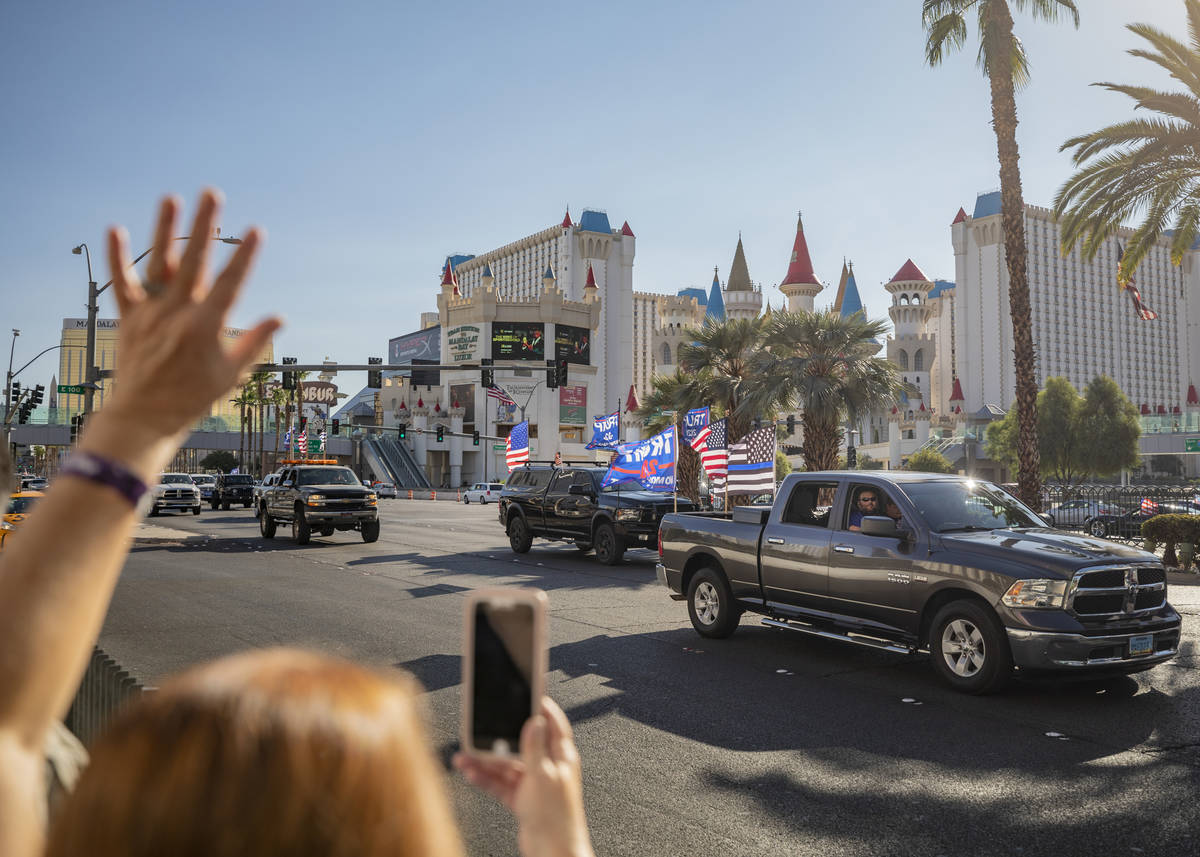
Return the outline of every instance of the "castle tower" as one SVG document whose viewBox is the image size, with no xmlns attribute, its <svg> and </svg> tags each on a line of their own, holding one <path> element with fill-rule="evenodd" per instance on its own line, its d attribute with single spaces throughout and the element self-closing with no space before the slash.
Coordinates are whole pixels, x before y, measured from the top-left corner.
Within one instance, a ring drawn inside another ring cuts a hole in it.
<svg viewBox="0 0 1200 857">
<path fill-rule="evenodd" d="M 934 288 L 934 284 L 909 258 L 884 288 L 892 295 L 892 304 L 888 311 L 894 326 L 894 334 L 887 342 L 887 357 L 899 367 L 901 377 L 918 390 L 916 396 L 923 405 L 930 400 L 930 378 L 936 355 L 934 337 L 926 332 L 926 325 L 934 311 L 928 300 L 929 292 Z"/>
<path fill-rule="evenodd" d="M 706 317 L 710 318 L 715 322 L 722 322 L 726 320 L 725 306 L 718 274 L 718 268 L 714 267 L 714 276 L 710 290 L 706 310 Z"/>
<path fill-rule="evenodd" d="M 787 273 L 778 287 L 788 299 L 788 311 L 795 312 L 802 310 L 812 312 L 816 295 L 825 287 L 815 275 L 803 229 L 802 218 L 798 216 L 797 231 Z"/>
<path fill-rule="evenodd" d="M 740 234 L 725 289 L 724 300 L 726 317 L 730 319 L 744 318 L 749 319 L 755 318 L 759 315 L 762 305 L 762 294 L 753 285 L 750 279 Z"/>
</svg>

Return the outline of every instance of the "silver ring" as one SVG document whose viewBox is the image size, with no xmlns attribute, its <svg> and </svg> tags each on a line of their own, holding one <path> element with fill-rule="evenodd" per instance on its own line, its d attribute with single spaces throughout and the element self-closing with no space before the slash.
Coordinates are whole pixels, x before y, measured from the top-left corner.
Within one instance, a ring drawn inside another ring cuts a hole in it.
<svg viewBox="0 0 1200 857">
<path fill-rule="evenodd" d="M 166 284 L 158 281 L 149 281 L 143 284 L 144 291 L 148 297 L 156 297 L 161 295 L 166 289 Z"/>
</svg>

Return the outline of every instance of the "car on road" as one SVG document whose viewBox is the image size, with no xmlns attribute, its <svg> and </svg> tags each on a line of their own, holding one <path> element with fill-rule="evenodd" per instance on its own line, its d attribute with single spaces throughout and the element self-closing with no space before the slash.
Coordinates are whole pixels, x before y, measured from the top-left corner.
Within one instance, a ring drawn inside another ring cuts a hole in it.
<svg viewBox="0 0 1200 857">
<path fill-rule="evenodd" d="M 44 491 L 48 486 L 48 482 L 44 477 L 30 476 L 21 478 L 21 491 Z"/>
<path fill-rule="evenodd" d="M 475 502 L 485 505 L 490 502 L 498 502 L 503 487 L 503 483 L 492 483 L 480 482 L 474 484 L 468 489 L 463 492 L 463 504 L 469 504 Z"/>
<path fill-rule="evenodd" d="M 1140 672 L 1175 657 L 1180 647 L 1181 618 L 1168 601 L 1166 571 L 1158 556 L 1131 547 L 1058 530 L 998 486 L 957 476 L 897 471 L 832 471 L 789 474 L 771 507 L 734 507 L 731 517 L 685 513 L 665 515 L 660 526 L 658 578 L 675 600 L 686 600 L 692 625 L 702 637 L 726 638 L 736 630 L 745 611 L 761 614 L 764 625 L 898 653 L 929 651 L 934 670 L 953 690 L 983 694 L 1001 688 L 1011 675 L 1066 674 L 1089 677 Z"/>
<path fill-rule="evenodd" d="M 329 464 L 287 466 L 280 471 L 277 484 L 265 489 L 259 516 L 261 535 L 267 539 L 273 538 L 279 524 L 290 524 L 293 538 L 298 545 L 308 544 L 314 532 L 330 537 L 336 531 L 359 531 L 365 543 L 377 542 L 380 531 L 376 492 L 361 483 L 349 467 Z"/>
<path fill-rule="evenodd" d="M 43 495 L 40 491 L 30 490 L 22 490 L 12 494 L 4 511 L 3 519 L 0 523 L 0 547 L 21 526 L 27 515 Z"/>
<path fill-rule="evenodd" d="M 214 510 L 219 507 L 224 510 L 229 510 L 232 504 L 239 504 L 246 508 L 250 508 L 253 504 L 254 478 L 249 474 L 218 474 L 215 480 L 214 486 L 210 499 L 210 504 Z"/>
<path fill-rule="evenodd" d="M 182 511 L 191 511 L 195 516 L 201 513 L 201 497 L 200 490 L 193 482 L 190 475 L 186 473 L 161 473 L 159 477 L 158 483 L 151 486 L 152 499 L 149 514 L 154 517 L 167 510 Z"/>
<path fill-rule="evenodd" d="M 397 490 L 395 484 L 388 482 L 378 481 L 373 483 L 373 487 L 380 499 L 384 498 L 397 499 Z"/>
<path fill-rule="evenodd" d="M 280 471 L 277 471 L 266 475 L 259 483 L 254 486 L 252 493 L 252 500 L 255 518 L 259 517 L 261 513 L 263 497 L 267 489 L 276 484 L 278 480 Z"/>
<path fill-rule="evenodd" d="M 1092 517 L 1085 521 L 1083 528 L 1089 535 L 1099 538 L 1119 539 L 1136 541 L 1142 539 L 1142 524 L 1151 517 L 1162 514 L 1200 515 L 1200 503 L 1193 501 L 1146 501 L 1135 510 L 1118 514 L 1102 514 Z"/>
<path fill-rule="evenodd" d="M 213 490 L 215 486 L 215 477 L 210 474 L 192 474 L 192 482 L 200 489 L 202 501 L 207 502 L 211 501 Z"/>
<path fill-rule="evenodd" d="M 1127 510 L 1121 506 L 1103 501 L 1077 499 L 1061 502 L 1050 506 L 1045 512 L 1052 526 L 1063 528 L 1081 527 L 1090 519 L 1099 516 L 1119 516 L 1124 514 Z"/>
<path fill-rule="evenodd" d="M 602 488 L 607 467 L 530 465 L 513 470 L 503 487 L 498 506 L 498 517 L 508 536 L 511 548 L 516 554 L 529 552 L 534 537 L 572 541 L 579 550 L 586 553 L 594 548 L 596 559 L 606 565 L 617 565 L 628 547 L 653 547 L 656 542 L 660 519 L 676 506 L 672 495 L 642 490 L 636 483 L 619 483 Z M 677 508 L 687 511 L 696 508 L 690 500 L 680 497 Z"/>
</svg>

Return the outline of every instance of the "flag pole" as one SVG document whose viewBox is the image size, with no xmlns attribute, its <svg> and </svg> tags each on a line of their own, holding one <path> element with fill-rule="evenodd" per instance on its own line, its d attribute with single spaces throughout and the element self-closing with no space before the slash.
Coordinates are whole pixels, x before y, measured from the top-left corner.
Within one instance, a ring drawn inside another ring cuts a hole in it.
<svg viewBox="0 0 1200 857">
<path fill-rule="evenodd" d="M 678 442 L 679 438 L 677 419 L 677 412 L 672 412 L 672 421 L 675 463 L 673 478 L 674 493 L 673 494 L 673 512 L 678 513 L 678 486 L 680 451 Z"/>
</svg>

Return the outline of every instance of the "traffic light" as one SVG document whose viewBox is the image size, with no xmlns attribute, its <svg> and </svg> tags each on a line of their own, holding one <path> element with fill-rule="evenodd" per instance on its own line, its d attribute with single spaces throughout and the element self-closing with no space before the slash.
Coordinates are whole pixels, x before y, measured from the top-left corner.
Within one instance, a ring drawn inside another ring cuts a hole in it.
<svg viewBox="0 0 1200 857">
<path fill-rule="evenodd" d="M 856 468 L 857 464 L 857 452 L 856 447 L 851 446 L 847 448 L 846 462 L 848 469 Z"/>
<path fill-rule="evenodd" d="M 380 389 L 382 386 L 382 370 L 368 370 L 368 374 L 367 387 L 373 389 Z M 373 365 L 379 365 L 383 362 L 381 357 L 369 357 L 367 363 Z"/>
<path fill-rule="evenodd" d="M 331 429 L 333 435 L 338 435 L 340 431 L 340 421 L 337 417 L 332 420 L 332 425 Z"/>
<path fill-rule="evenodd" d="M 403 423 L 399 423 L 397 426 L 399 439 L 406 439 L 406 430 L 407 426 Z"/>
<path fill-rule="evenodd" d="M 481 385 L 486 389 L 490 388 L 495 385 L 495 379 L 494 370 L 492 369 L 493 361 L 491 358 L 483 358 L 480 360 L 481 366 Z"/>
<path fill-rule="evenodd" d="M 556 389 L 558 386 L 558 371 L 556 361 L 552 360 L 546 360 L 546 387 L 549 389 Z"/>
<path fill-rule="evenodd" d="M 11 401 L 14 406 L 19 403 L 21 396 L 21 383 L 13 381 L 11 387 Z"/>
<path fill-rule="evenodd" d="M 564 359 L 557 360 L 556 371 L 556 382 L 557 386 L 567 386 L 568 382 L 568 361 Z"/>
<path fill-rule="evenodd" d="M 786 419 L 786 428 L 789 436 L 795 433 L 796 419 L 794 414 L 789 414 Z"/>
<path fill-rule="evenodd" d="M 480 432 L 477 430 L 473 431 L 472 440 L 473 446 L 480 446 Z"/>
<path fill-rule="evenodd" d="M 295 390 L 297 378 L 295 372 L 284 370 L 282 373 L 281 387 L 286 390 Z M 291 357 L 283 357 L 280 362 L 285 365 L 289 365 L 297 363 L 297 358 Z"/>
<path fill-rule="evenodd" d="M 300 431 L 303 432 L 306 430 L 307 422 L 307 417 L 304 416 L 300 416 Z"/>
<path fill-rule="evenodd" d="M 44 399 L 44 386 L 40 384 L 36 385 L 30 398 L 31 401 L 34 406 L 40 405 Z"/>
<path fill-rule="evenodd" d="M 82 414 L 81 414 L 71 416 L 70 425 L 70 442 L 73 444 L 77 442 L 78 436 L 82 428 L 84 418 Z"/>
<path fill-rule="evenodd" d="M 444 441 L 444 426 L 440 424 L 436 428 L 436 441 L 440 443 Z"/>
<path fill-rule="evenodd" d="M 18 408 L 17 416 L 18 415 L 18 424 L 25 424 L 28 420 L 30 413 L 31 407 L 30 403 L 27 401 Z"/>
</svg>

